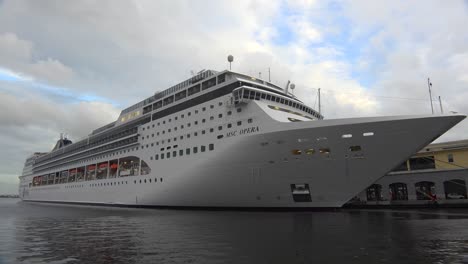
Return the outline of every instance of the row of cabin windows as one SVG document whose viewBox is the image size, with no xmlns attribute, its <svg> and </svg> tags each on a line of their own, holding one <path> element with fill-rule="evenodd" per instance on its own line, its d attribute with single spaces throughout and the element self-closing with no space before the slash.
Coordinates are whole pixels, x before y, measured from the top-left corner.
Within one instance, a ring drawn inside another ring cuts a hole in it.
<svg viewBox="0 0 468 264">
<path fill-rule="evenodd" d="M 248 120 L 247 118 L 247 123 L 251 124 L 252 122 L 253 124 L 253 118 L 249 118 Z M 228 128 L 232 128 L 232 123 L 229 123 L 225 125 Z M 242 125 L 242 121 L 237 121 L 237 126 L 241 126 Z M 202 130 L 200 131 L 203 136 L 206 132 L 206 130 Z M 223 126 L 218 126 L 218 130 L 221 131 L 223 128 Z M 209 130 L 210 133 L 214 132 L 214 130 L 215 129 L 211 128 Z M 184 135 L 182 135 L 178 137 L 182 140 L 184 139 Z M 198 131 L 193 133 L 194 136 L 198 136 Z M 158 132 L 157 131 L 156 136 L 160 136 L 160 132 Z M 190 138 L 191 134 L 187 134 L 186 137 L 189 138 Z M 146 139 L 149 139 L 150 137 L 150 135 L 146 135 Z M 177 141 L 177 137 L 175 137 L 174 136 L 173 141 Z M 161 133 L 161 134 L 165 134 L 166 133 L 164 129 Z M 161 143 L 164 144 L 166 140 L 162 140 Z M 169 128 L 167 132 L 169 133 L 172 131 Z M 155 134 L 151 134 L 151 138 L 152 137 L 155 137 Z M 171 142 L 171 139 L 167 139 L 167 142 Z M 145 140 L 145 137 L 144 136 L 140 139 Z M 159 145 L 159 141 L 155 143 L 157 144 L 155 145 Z M 149 147 L 149 144 L 147 144 L 146 147 Z M 154 143 L 151 143 L 151 145 L 152 147 Z M 177 129 L 175 128 L 174 130 L 176 131 Z M 142 147 L 144 148 L 144 144 Z"/>
<path fill-rule="evenodd" d="M 201 90 L 205 90 L 212 87 L 216 85 L 216 77 L 214 77 L 206 81 L 201 84 L 197 84 L 187 89 L 181 91 L 173 95 L 171 95 L 167 97 L 152 104 L 148 105 L 143 108 L 143 114 L 145 114 L 163 107 L 185 98 L 201 91 Z M 225 81 L 225 76 L 224 78 L 218 79 L 218 84 Z M 213 106 L 210 107 L 213 108 Z M 221 82 L 219 81 L 222 80 Z M 220 105 L 222 104 L 221 102 Z"/>
<path fill-rule="evenodd" d="M 255 100 L 259 100 L 261 99 L 279 103 L 290 106 L 292 107 L 308 113 L 319 119 L 321 118 L 320 114 L 308 107 L 300 103 L 290 100 L 286 99 L 282 97 L 269 94 L 258 91 L 251 90 L 247 88 L 242 88 L 235 91 L 234 96 L 235 101 L 239 101 L 241 98 Z M 313 119 L 312 117 L 304 116 L 305 118 Z"/>
<path fill-rule="evenodd" d="M 157 126 L 160 126 L 161 124 L 162 123 L 163 125 L 166 124 L 166 120 L 163 120 L 162 122 L 157 122 Z M 155 128 L 156 124 L 152 124 L 152 126 L 147 125 L 146 129 L 150 130 L 150 127 Z M 221 112 L 219 115 L 218 113 L 218 118 L 222 118 L 223 116 L 223 114 Z M 232 115 L 232 111 L 228 111 L 227 114 L 228 116 Z M 167 119 L 167 123 L 172 122 L 172 118 L 168 118 L 170 119 Z M 237 108 L 237 112 L 241 112 L 242 110 L 241 108 Z M 210 120 L 214 120 L 214 116 L 210 116 Z M 206 119 L 202 119 L 202 123 L 206 123 Z M 178 116 L 174 117 L 174 120 L 178 120 Z M 192 112 L 188 112 L 187 115 L 190 116 Z M 197 114 L 199 110 L 195 110 L 195 114 Z M 185 125 L 181 125 L 181 129 L 183 129 Z M 190 127 L 191 123 L 188 123 L 187 126 Z M 205 111 L 205 107 L 202 107 L 203 111 Z M 181 118 L 184 118 L 184 114 L 183 115 L 182 113 Z M 222 105 L 222 102 L 219 102 L 219 105 Z M 198 121 L 194 121 L 196 122 L 195 125 L 198 124 Z M 145 127 L 142 127 L 142 130 L 145 130 Z M 173 129 L 177 130 L 177 126 Z M 211 105 L 211 109 L 212 108 L 215 106 Z"/>
<path fill-rule="evenodd" d="M 33 186 L 59 184 L 74 182 L 97 180 L 131 176 L 146 175 L 150 173 L 151 169 L 146 162 L 134 156 L 125 157 L 108 161 L 100 162 L 96 164 L 90 164 L 86 166 L 79 167 L 61 171 L 39 176 L 33 177 Z"/>
<path fill-rule="evenodd" d="M 179 156 L 184 156 L 184 151 L 185 150 L 181 149 L 178 151 L 176 150 L 172 151 L 172 154 L 170 151 L 165 153 L 157 154 L 154 157 L 155 160 L 164 159 L 168 159 L 172 157 L 173 158 Z M 185 151 L 185 155 L 190 155 L 191 153 L 196 154 L 199 152 L 199 149 L 197 145 L 196 147 L 190 148 L 186 148 Z M 211 151 L 215 150 L 214 149 L 214 144 L 209 144 L 208 146 L 208 150 Z M 200 152 L 206 152 L 206 146 L 202 145 L 203 146 L 200 146 Z"/>
<path fill-rule="evenodd" d="M 300 113 L 292 111 L 288 109 L 283 108 L 276 106 L 268 105 L 269 108 L 275 110 L 284 112 L 296 115 L 309 119 L 313 120 L 313 118 L 305 115 L 305 114 Z M 297 119 L 292 118 L 288 118 L 291 122 L 295 122 L 302 121 Z"/>
</svg>

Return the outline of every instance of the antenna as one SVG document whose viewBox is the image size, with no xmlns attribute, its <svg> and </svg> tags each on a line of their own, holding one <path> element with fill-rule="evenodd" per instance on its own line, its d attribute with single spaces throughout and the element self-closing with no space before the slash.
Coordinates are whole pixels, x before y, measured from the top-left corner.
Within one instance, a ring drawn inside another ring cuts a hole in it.
<svg viewBox="0 0 468 264">
<path fill-rule="evenodd" d="M 270 67 L 268 67 L 268 78 L 269 82 L 271 82 L 271 78 Z"/>
<path fill-rule="evenodd" d="M 231 69 L 231 64 L 234 60 L 234 57 L 232 55 L 228 55 L 227 59 L 229 63 L 230 67 L 230 71 Z"/>
<path fill-rule="evenodd" d="M 289 79 L 286 85 L 285 90 L 284 89 L 285 94 L 287 94 L 290 82 L 290 81 Z"/>
<path fill-rule="evenodd" d="M 440 106 L 441 114 L 443 114 L 443 109 L 440 95 L 439 98 L 438 96 Z"/>
<path fill-rule="evenodd" d="M 318 88 L 318 102 L 319 114 L 321 114 L 321 94 L 320 92 L 321 88 Z"/>
<path fill-rule="evenodd" d="M 428 79 L 428 83 L 429 93 L 431 106 L 432 114 L 434 114 L 434 112 L 432 100 L 432 91 L 431 93 L 432 82 L 431 84 L 429 77 Z"/>
<path fill-rule="evenodd" d="M 259 79 L 261 79 L 261 72 L 259 72 Z"/>
</svg>

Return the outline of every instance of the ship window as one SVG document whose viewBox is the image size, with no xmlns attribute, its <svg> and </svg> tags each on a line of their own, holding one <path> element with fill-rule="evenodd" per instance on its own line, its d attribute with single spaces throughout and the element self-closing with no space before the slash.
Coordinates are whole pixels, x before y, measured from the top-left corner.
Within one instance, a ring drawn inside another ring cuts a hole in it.
<svg viewBox="0 0 468 264">
<path fill-rule="evenodd" d="M 174 119 L 177 120 L 178 120 L 178 117 L 176 115 Z"/>
<path fill-rule="evenodd" d="M 341 136 L 343 137 L 341 138 L 352 138 L 352 134 L 345 134 Z"/>
<path fill-rule="evenodd" d="M 213 109 L 214 107 L 214 105 L 210 105 L 210 109 Z"/>
<path fill-rule="evenodd" d="M 191 123 L 189 123 L 188 122 L 187 127 L 191 127 Z"/>
<path fill-rule="evenodd" d="M 374 136 L 374 132 L 367 132 L 363 133 L 363 137 L 364 135 L 365 137 L 368 136 Z"/>
<path fill-rule="evenodd" d="M 89 165 L 88 167 L 87 165 L 86 172 L 86 179 L 87 181 L 92 180 L 94 180 L 95 179 L 96 165 Z M 62 179 L 61 182 L 62 184 Z"/>
<path fill-rule="evenodd" d="M 181 135 L 180 138 L 180 140 L 183 140 L 183 135 Z"/>
<path fill-rule="evenodd" d="M 236 112 L 241 112 L 243 110 L 240 108 L 235 109 L 238 111 Z"/>
<path fill-rule="evenodd" d="M 184 118 L 184 114 L 183 115 L 182 113 L 181 118 Z"/>
<path fill-rule="evenodd" d="M 219 135 L 218 134 L 217 139 L 219 139 L 223 138 L 223 135 Z"/>
<path fill-rule="evenodd" d="M 201 152 L 205 152 L 206 148 L 205 146 L 201 146 Z"/>
<path fill-rule="evenodd" d="M 181 149 L 179 151 L 179 156 L 183 156 L 184 151 Z"/>
<path fill-rule="evenodd" d="M 357 146 L 359 145 L 355 146 L 351 146 L 349 147 L 349 151 L 354 152 L 363 150 L 361 148 L 361 146 Z"/>
<path fill-rule="evenodd" d="M 211 133 L 215 130 L 213 128 L 210 128 L 210 133 Z"/>
<path fill-rule="evenodd" d="M 211 152 L 214 148 L 214 144 L 209 144 L 209 149 Z"/>
<path fill-rule="evenodd" d="M 209 88 L 215 85 L 216 85 L 216 78 L 212 78 L 212 79 L 206 81 L 202 83 L 202 90 L 204 90 Z"/>
<path fill-rule="evenodd" d="M 164 120 L 163 123 L 164 124 L 167 122 Z"/>
<path fill-rule="evenodd" d="M 161 159 L 164 159 L 164 153 L 161 153 Z"/>
<path fill-rule="evenodd" d="M 251 119 L 250 117 L 248 120 L 248 123 L 252 123 L 253 121 L 252 117 Z"/>
<path fill-rule="evenodd" d="M 139 169 L 139 158 L 137 157 L 131 156 L 129 157 L 121 158 L 119 161 L 119 175 L 120 177 L 129 176 L 134 176 L 138 175 Z"/>
<path fill-rule="evenodd" d="M 222 114 L 220 114 L 219 113 L 218 118 L 222 118 Z"/>
<path fill-rule="evenodd" d="M 218 104 L 219 106 L 223 106 L 221 105 L 224 103 L 220 102 Z"/>
<path fill-rule="evenodd" d="M 312 148 L 305 150 L 305 152 L 307 155 L 311 155 L 315 153 L 315 150 Z"/>
<path fill-rule="evenodd" d="M 319 151 L 321 154 L 330 154 L 330 149 L 328 148 L 320 148 Z"/>
<path fill-rule="evenodd" d="M 222 74 L 218 76 L 218 84 L 224 82 L 226 78 L 226 74 Z"/>
<path fill-rule="evenodd" d="M 232 124 L 230 123 L 226 125 L 228 126 L 226 127 L 231 128 L 232 126 Z"/>
<path fill-rule="evenodd" d="M 211 115 L 210 120 L 214 120 L 214 117 L 212 116 Z"/>
<path fill-rule="evenodd" d="M 222 126 L 218 126 L 218 130 L 222 130 Z"/>
<path fill-rule="evenodd" d="M 177 156 L 177 151 L 173 151 L 172 156 L 175 157 Z"/>
<path fill-rule="evenodd" d="M 187 115 L 190 116 L 191 116 L 191 112 L 188 112 Z"/>
<path fill-rule="evenodd" d="M 187 134 L 186 137 L 189 138 L 190 138 L 190 134 Z"/>
<path fill-rule="evenodd" d="M 204 107 L 203 106 L 202 111 L 206 111 L 206 107 Z"/>
<path fill-rule="evenodd" d="M 228 111 L 227 113 L 228 117 L 230 115 L 232 115 L 232 111 Z"/>
<path fill-rule="evenodd" d="M 184 127 L 184 125 L 179 126 L 181 127 L 182 130 Z"/>
<path fill-rule="evenodd" d="M 301 155 L 302 153 L 302 151 L 297 149 L 291 151 L 293 155 Z"/>
<path fill-rule="evenodd" d="M 171 104 L 174 100 L 174 96 L 170 96 L 170 97 L 163 99 L 163 105 L 165 106 Z"/>
<path fill-rule="evenodd" d="M 190 148 L 187 148 L 186 151 L 186 155 L 190 155 Z"/>
<path fill-rule="evenodd" d="M 147 163 L 145 161 L 141 160 L 141 175 L 145 175 L 150 174 L 151 170 Z"/>
<path fill-rule="evenodd" d="M 194 121 L 194 124 L 197 125 L 198 125 L 198 121 Z"/>
<path fill-rule="evenodd" d="M 195 155 L 198 151 L 198 147 L 193 147 L 193 152 Z"/>
<path fill-rule="evenodd" d="M 202 119 L 202 123 L 205 123 L 207 121 L 204 119 Z"/>
<path fill-rule="evenodd" d="M 188 90 L 188 96 L 189 96 L 196 93 L 200 92 L 200 84 L 196 85 L 192 87 L 191 86 Z"/>
<path fill-rule="evenodd" d="M 169 152 L 167 152 L 166 155 L 168 159 L 171 157 L 171 153 Z"/>
<path fill-rule="evenodd" d="M 242 121 L 238 121 L 237 124 L 237 126 L 241 126 L 242 125 Z"/>
<path fill-rule="evenodd" d="M 205 130 L 202 130 L 202 134 L 204 135 L 205 134 Z"/>
<path fill-rule="evenodd" d="M 155 156 L 155 160 L 158 160 L 159 159 L 159 155 L 157 153 Z"/>
<path fill-rule="evenodd" d="M 194 136 L 198 136 L 198 132 L 194 132 Z"/>
<path fill-rule="evenodd" d="M 198 114 L 200 112 L 197 110 L 195 110 L 195 114 Z"/>
<path fill-rule="evenodd" d="M 172 122 L 170 121 L 173 119 L 169 118 L 168 122 Z"/>
<path fill-rule="evenodd" d="M 104 162 L 99 164 L 98 165 L 97 170 L 96 179 L 103 179 L 107 178 L 108 170 L 109 165 L 108 162 Z"/>
<path fill-rule="evenodd" d="M 176 94 L 175 95 L 175 101 L 177 101 L 186 97 L 187 96 L 187 92 L 188 91 L 184 90 Z"/>
</svg>

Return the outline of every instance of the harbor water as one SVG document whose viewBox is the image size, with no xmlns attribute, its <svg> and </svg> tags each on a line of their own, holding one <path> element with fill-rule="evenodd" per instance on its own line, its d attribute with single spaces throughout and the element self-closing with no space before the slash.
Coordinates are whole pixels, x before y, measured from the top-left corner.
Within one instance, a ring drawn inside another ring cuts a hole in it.
<svg viewBox="0 0 468 264">
<path fill-rule="evenodd" d="M 0 264 L 11 263 L 425 263 L 468 263 L 468 209 L 410 210 L 340 210 L 301 212 L 176 210 L 142 209 L 27 203 L 14 199 L 0 199 Z"/>
</svg>

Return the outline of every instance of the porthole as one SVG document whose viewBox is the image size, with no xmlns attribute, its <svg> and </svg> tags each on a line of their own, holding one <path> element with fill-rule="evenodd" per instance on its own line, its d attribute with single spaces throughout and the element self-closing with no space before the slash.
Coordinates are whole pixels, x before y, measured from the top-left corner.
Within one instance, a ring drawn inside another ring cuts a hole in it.
<svg viewBox="0 0 468 264">
<path fill-rule="evenodd" d="M 295 149 L 291 151 L 293 155 L 301 155 L 302 153 L 302 151 L 297 149 Z"/>
<path fill-rule="evenodd" d="M 315 153 L 315 150 L 312 148 L 308 149 L 306 149 L 305 152 L 307 155 L 311 155 Z"/>
<path fill-rule="evenodd" d="M 360 151 L 362 150 L 361 146 L 357 145 L 355 146 L 350 146 L 349 149 L 351 152 L 355 152 Z"/>
<path fill-rule="evenodd" d="M 330 154 L 330 149 L 328 148 L 320 148 L 319 150 L 320 154 Z"/>
</svg>

